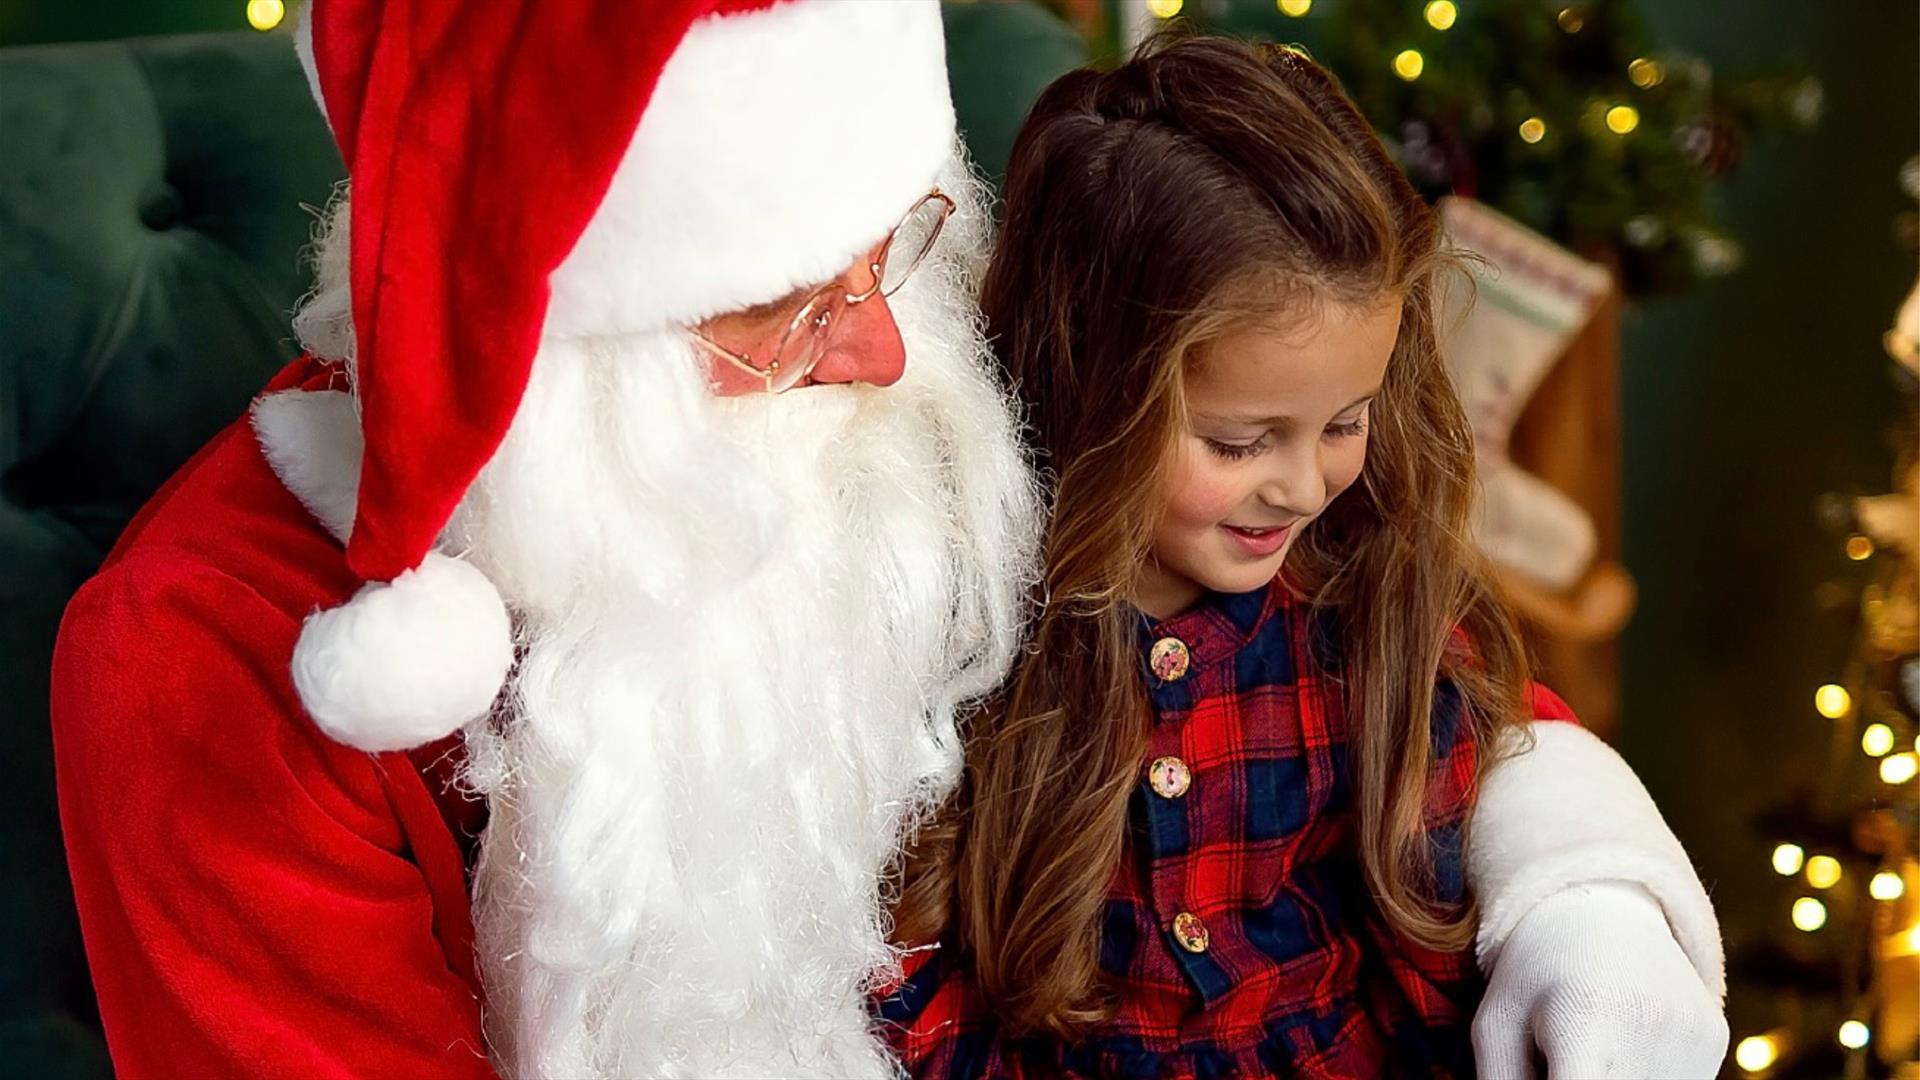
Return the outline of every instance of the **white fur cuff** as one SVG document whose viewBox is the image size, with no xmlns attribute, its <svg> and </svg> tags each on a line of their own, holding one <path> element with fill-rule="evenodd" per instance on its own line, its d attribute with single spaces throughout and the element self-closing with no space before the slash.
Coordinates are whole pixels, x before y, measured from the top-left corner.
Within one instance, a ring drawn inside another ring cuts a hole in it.
<svg viewBox="0 0 1920 1080">
<path fill-rule="evenodd" d="M 1529 728 L 1536 745 L 1524 753 L 1504 758 L 1488 772 L 1472 819 L 1468 857 L 1469 882 L 1479 898 L 1481 921 L 1476 946 L 1482 970 L 1491 973 L 1511 932 L 1537 903 L 1570 886 L 1612 879 L 1641 884 L 1659 903 L 1676 938 L 1711 993 L 1724 1000 L 1725 974 L 1720 931 L 1710 900 L 1687 856 L 1638 778 L 1613 749 L 1576 723 L 1536 722 Z"/>
</svg>

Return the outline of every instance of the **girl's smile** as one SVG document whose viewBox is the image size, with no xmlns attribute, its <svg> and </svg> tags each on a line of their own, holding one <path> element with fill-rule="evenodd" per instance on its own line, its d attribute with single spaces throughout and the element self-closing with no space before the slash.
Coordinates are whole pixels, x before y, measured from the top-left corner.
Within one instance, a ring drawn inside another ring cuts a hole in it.
<svg viewBox="0 0 1920 1080">
<path fill-rule="evenodd" d="M 1246 527 L 1223 523 L 1220 527 L 1245 553 L 1249 559 L 1263 559 L 1281 550 L 1292 533 L 1293 526 L 1273 527 Z"/>
</svg>

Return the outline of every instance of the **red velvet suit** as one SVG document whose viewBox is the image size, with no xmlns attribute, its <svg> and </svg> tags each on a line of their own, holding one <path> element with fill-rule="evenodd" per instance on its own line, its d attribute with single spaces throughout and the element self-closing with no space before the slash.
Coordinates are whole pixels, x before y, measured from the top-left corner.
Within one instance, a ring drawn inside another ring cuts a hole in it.
<svg viewBox="0 0 1920 1080">
<path fill-rule="evenodd" d="M 225 430 L 162 489 L 130 526 L 100 573 L 78 592 L 63 621 L 53 675 L 53 724 L 64 830 L 86 943 L 110 1048 L 120 1076 L 492 1077 L 483 1044 L 462 847 L 479 804 L 465 802 L 445 784 L 442 747 L 375 756 L 332 742 L 306 719 L 291 684 L 289 661 L 302 620 L 313 609 L 337 605 L 358 587 L 340 545 L 280 483 L 244 419 Z M 322 368 L 296 361 L 268 389 L 325 387 Z"/>
</svg>

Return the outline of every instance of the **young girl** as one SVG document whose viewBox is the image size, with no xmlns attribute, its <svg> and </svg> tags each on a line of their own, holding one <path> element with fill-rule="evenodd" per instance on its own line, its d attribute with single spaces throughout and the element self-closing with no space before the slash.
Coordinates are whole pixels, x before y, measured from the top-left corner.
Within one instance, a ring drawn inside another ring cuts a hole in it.
<svg viewBox="0 0 1920 1080">
<path fill-rule="evenodd" d="M 1464 887 L 1463 829 L 1501 729 L 1565 707 L 1532 691 L 1523 647 L 1468 538 L 1474 472 L 1470 434 L 1437 349 L 1434 294 L 1448 265 L 1437 221 L 1327 74 L 1296 51 L 1195 38 L 1160 43 L 1112 73 L 1076 72 L 1055 83 L 1033 108 L 1010 162 L 1004 231 L 982 304 L 1029 421 L 1054 502 L 1042 598 L 1026 661 L 969 732 L 966 784 L 947 814 L 921 833 L 896 910 L 898 939 L 924 949 L 879 1011 L 914 1077 L 1361 1077 L 1473 1073 L 1469 1028 L 1482 989 L 1470 951 L 1476 913 Z"/>
</svg>

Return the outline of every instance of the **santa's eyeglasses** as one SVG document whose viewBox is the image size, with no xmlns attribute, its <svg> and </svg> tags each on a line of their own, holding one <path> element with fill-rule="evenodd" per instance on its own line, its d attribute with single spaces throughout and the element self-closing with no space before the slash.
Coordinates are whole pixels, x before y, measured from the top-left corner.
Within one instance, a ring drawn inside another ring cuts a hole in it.
<svg viewBox="0 0 1920 1080">
<path fill-rule="evenodd" d="M 766 310 L 754 309 L 727 317 L 727 330 L 711 322 L 690 331 L 694 341 L 713 355 L 744 372 L 764 380 L 766 392 L 776 394 L 791 389 L 807 378 L 826 354 L 847 307 L 878 296 L 892 296 L 932 250 L 947 219 L 956 208 L 953 199 L 936 189 L 914 204 L 866 259 L 873 283 L 862 293 L 849 293 L 842 278 L 827 283 L 790 309 L 780 302 Z M 747 352 L 723 345 L 716 337 L 766 341 L 784 316 L 784 328 L 763 366 Z"/>
</svg>

